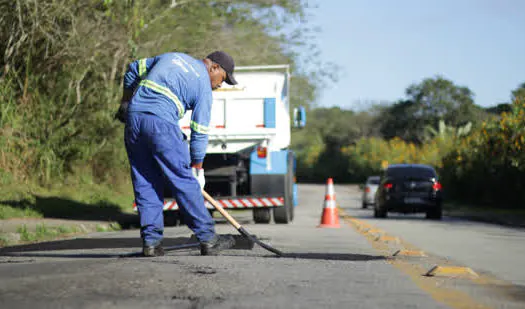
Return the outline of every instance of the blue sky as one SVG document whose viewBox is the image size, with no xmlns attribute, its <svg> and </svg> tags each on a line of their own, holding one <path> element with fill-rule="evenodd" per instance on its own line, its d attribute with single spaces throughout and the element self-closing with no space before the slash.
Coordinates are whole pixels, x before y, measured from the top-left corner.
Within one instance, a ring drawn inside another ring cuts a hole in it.
<svg viewBox="0 0 525 309">
<path fill-rule="evenodd" d="M 345 108 L 365 108 L 370 101 L 393 101 L 404 98 L 404 91 L 408 85 L 439 74 L 459 85 L 469 87 L 475 94 L 475 103 L 485 107 L 509 101 L 511 91 L 525 80 L 525 0 L 343 0 L 319 0 L 317 9 L 310 10 L 312 24 L 321 28 L 317 41 L 321 49 L 323 60 L 335 63 L 341 68 L 338 82 L 325 88 L 318 103 L 319 107 L 338 106 Z"/>
</svg>

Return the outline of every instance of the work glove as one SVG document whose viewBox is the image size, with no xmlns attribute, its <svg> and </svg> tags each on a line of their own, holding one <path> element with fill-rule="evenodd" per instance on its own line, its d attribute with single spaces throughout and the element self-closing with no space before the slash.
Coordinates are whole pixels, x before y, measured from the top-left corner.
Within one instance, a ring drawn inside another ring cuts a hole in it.
<svg viewBox="0 0 525 309">
<path fill-rule="evenodd" d="M 125 124 L 127 119 L 128 108 L 129 102 L 125 101 L 122 101 L 117 112 L 115 113 L 114 118 L 115 119 Z"/>
<path fill-rule="evenodd" d="M 204 189 L 205 183 L 204 169 L 192 167 L 192 171 L 193 175 L 197 180 L 198 181 L 201 188 L 202 189 Z"/>
</svg>

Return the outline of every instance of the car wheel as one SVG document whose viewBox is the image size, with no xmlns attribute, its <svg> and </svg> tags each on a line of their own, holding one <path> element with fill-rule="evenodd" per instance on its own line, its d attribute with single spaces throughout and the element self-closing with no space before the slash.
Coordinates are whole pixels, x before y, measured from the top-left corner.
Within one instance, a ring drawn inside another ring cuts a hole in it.
<svg viewBox="0 0 525 309">
<path fill-rule="evenodd" d="M 387 211 L 379 207 L 375 207 L 374 210 L 374 217 L 377 218 L 386 218 L 387 216 Z"/>
<path fill-rule="evenodd" d="M 437 207 L 437 208 L 427 211 L 426 216 L 427 219 L 436 220 L 441 220 L 442 218 L 442 209 L 441 207 Z"/>
</svg>

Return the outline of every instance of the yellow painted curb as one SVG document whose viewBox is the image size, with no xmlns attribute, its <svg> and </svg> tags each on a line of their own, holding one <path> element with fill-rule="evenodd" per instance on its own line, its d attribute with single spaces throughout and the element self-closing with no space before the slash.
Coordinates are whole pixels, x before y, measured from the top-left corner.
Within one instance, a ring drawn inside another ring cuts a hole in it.
<svg viewBox="0 0 525 309">
<path fill-rule="evenodd" d="M 449 266 L 438 266 L 436 265 L 428 271 L 425 275 L 426 276 L 433 276 L 454 277 L 458 277 L 462 276 L 463 277 L 478 277 L 477 273 L 476 273 L 471 269 L 467 267 Z"/>
<path fill-rule="evenodd" d="M 358 231 L 362 232 L 366 232 L 372 229 L 373 229 L 373 227 L 369 225 L 358 225 L 356 226 L 358 230 Z"/>
<path fill-rule="evenodd" d="M 384 234 L 385 232 L 379 229 L 373 228 L 366 230 L 366 233 L 371 234 Z"/>
<path fill-rule="evenodd" d="M 362 229 L 372 229 L 373 227 L 372 225 L 362 222 L 358 222 L 357 225 Z"/>
<path fill-rule="evenodd" d="M 394 253 L 393 256 L 414 256 L 427 257 L 427 256 L 423 251 L 413 250 L 407 250 L 401 249 L 403 250 L 399 250 Z"/>
<path fill-rule="evenodd" d="M 381 241 L 387 243 L 394 243 L 398 244 L 400 243 L 400 239 L 397 237 L 386 235 L 381 235 L 377 237 L 376 236 L 375 241 Z"/>
<path fill-rule="evenodd" d="M 355 225 L 362 226 L 363 224 L 362 222 L 354 218 L 349 217 L 348 220 L 354 224 Z"/>
</svg>

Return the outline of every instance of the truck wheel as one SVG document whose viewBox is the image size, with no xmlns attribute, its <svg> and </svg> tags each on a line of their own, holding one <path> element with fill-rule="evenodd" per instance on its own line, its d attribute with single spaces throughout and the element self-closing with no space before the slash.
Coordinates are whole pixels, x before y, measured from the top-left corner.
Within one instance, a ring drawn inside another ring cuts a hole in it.
<svg viewBox="0 0 525 309">
<path fill-rule="evenodd" d="M 253 219 L 255 223 L 266 224 L 270 223 L 271 218 L 270 208 L 262 208 L 260 209 L 253 209 Z"/>
<path fill-rule="evenodd" d="M 179 212 L 180 211 L 165 211 L 164 214 L 164 225 L 169 227 L 170 226 L 177 226 L 181 224 L 181 218 Z"/>
<path fill-rule="evenodd" d="M 273 208 L 274 218 L 275 223 L 282 224 L 286 224 L 290 222 L 290 212 L 289 208 L 293 207 L 293 206 L 286 202 L 286 193 L 285 196 L 285 201 L 283 206 Z"/>
<path fill-rule="evenodd" d="M 293 195 L 293 156 L 290 151 L 288 155 L 287 169 L 287 173 L 285 176 L 285 187 L 284 202 L 284 206 L 278 207 L 273 208 L 274 219 L 275 223 L 282 224 L 286 224 L 292 221 L 294 216 Z"/>
</svg>

